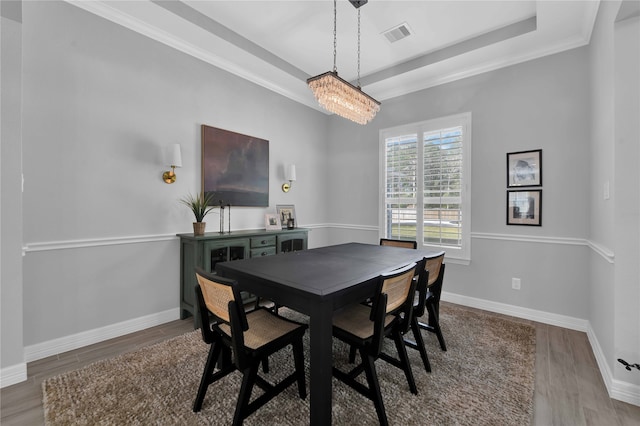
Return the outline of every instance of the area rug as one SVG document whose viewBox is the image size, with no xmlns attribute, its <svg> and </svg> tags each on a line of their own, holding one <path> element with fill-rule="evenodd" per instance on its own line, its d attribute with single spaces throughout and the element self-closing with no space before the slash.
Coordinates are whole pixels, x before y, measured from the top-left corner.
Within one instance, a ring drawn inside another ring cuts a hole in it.
<svg viewBox="0 0 640 426">
<path fill-rule="evenodd" d="M 447 344 L 447 352 L 441 351 L 434 334 L 423 331 L 432 367 L 432 373 L 426 373 L 416 350 L 408 349 L 419 393 L 415 396 L 409 392 L 404 373 L 380 359 L 376 363 L 389 422 L 394 425 L 530 425 L 533 409 L 535 354 L 535 329 L 530 325 L 491 314 L 447 304 L 441 307 L 441 324 Z M 236 372 L 209 387 L 201 413 L 192 413 L 192 407 L 208 350 L 197 330 L 172 339 L 48 379 L 42 385 L 46 425 L 227 425 L 231 423 L 242 375 Z M 296 386 L 292 386 L 245 420 L 245 425 L 305 425 L 309 423 L 309 403 L 298 398 Z M 378 425 L 373 403 L 340 382 L 333 379 L 333 425 Z M 288 349 L 270 358 L 271 373 L 266 377 L 272 382 L 292 371 L 293 359 Z M 339 342 L 334 342 L 334 364 L 342 366 L 347 364 L 348 348 Z M 283 309 L 284 315 L 304 320 L 303 315 Z M 395 354 L 393 342 L 386 342 L 385 352 Z M 254 397 L 261 391 L 256 388 Z M 306 358 L 308 374 L 308 353 Z"/>
</svg>

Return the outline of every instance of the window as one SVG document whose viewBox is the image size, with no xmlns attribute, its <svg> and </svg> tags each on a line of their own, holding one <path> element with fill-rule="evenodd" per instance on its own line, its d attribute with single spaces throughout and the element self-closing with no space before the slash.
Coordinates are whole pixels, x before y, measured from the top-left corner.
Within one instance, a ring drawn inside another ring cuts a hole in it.
<svg viewBox="0 0 640 426">
<path fill-rule="evenodd" d="M 471 113 L 453 116 L 381 130 L 380 135 L 381 157 L 381 208 L 380 221 L 381 237 L 388 238 L 417 240 L 419 247 L 445 249 L 448 258 L 470 261 L 470 199 Z"/>
</svg>

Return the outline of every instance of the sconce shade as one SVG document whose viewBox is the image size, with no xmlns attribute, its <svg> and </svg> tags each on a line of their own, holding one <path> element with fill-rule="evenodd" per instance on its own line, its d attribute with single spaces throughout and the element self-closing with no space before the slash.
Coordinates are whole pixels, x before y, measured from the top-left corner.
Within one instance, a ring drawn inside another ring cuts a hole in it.
<svg viewBox="0 0 640 426">
<path fill-rule="evenodd" d="M 173 144 L 166 147 L 165 152 L 165 165 L 172 167 L 182 167 L 181 148 L 180 144 Z"/>
<path fill-rule="evenodd" d="M 296 166 L 293 164 L 289 166 L 286 171 L 286 177 L 285 175 L 286 180 L 291 181 L 291 182 L 296 181 Z"/>
<path fill-rule="evenodd" d="M 162 177 L 165 183 L 170 184 L 174 183 L 176 180 L 175 167 L 182 167 L 181 150 L 180 144 L 173 144 L 166 147 L 164 151 L 164 164 L 171 167 L 171 171 L 165 171 Z"/>
<path fill-rule="evenodd" d="M 293 163 L 287 167 L 285 167 L 285 178 L 288 182 L 289 183 L 284 183 L 281 188 L 283 192 L 288 193 L 291 188 L 293 182 L 296 181 L 296 167 Z"/>
</svg>

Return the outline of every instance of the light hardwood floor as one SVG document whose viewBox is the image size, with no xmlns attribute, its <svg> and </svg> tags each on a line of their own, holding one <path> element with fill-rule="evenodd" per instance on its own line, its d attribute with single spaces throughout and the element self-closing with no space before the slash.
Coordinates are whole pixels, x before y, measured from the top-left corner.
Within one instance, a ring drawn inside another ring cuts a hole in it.
<svg viewBox="0 0 640 426">
<path fill-rule="evenodd" d="M 609 398 L 585 333 L 528 321 L 517 320 L 535 325 L 537 333 L 536 376 L 533 425 L 540 426 L 582 425 L 607 426 L 640 426 L 640 407 L 620 402 Z M 28 380 L 0 390 L 1 410 L 0 423 L 4 426 L 35 426 L 44 424 L 41 387 L 43 379 L 85 366 L 96 361 L 134 350 L 193 330 L 192 319 L 176 321 L 118 338 L 40 360 L 27 364 Z M 634 370 L 628 374 L 640 374 Z"/>
</svg>

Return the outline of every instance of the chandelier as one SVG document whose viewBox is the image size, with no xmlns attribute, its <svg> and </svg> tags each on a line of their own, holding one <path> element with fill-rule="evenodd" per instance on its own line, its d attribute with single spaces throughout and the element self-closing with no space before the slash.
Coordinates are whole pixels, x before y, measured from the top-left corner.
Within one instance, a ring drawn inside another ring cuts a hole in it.
<svg viewBox="0 0 640 426">
<path fill-rule="evenodd" d="M 338 76 L 336 64 L 337 49 L 336 24 L 337 11 L 336 0 L 334 0 L 334 61 L 333 70 L 308 79 L 307 82 L 319 104 L 327 110 L 340 116 L 363 125 L 372 120 L 380 109 L 380 103 L 362 91 L 360 87 L 360 8 L 366 1 L 349 0 L 358 10 L 358 73 L 357 87 L 351 84 Z"/>
</svg>

